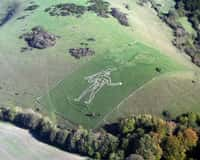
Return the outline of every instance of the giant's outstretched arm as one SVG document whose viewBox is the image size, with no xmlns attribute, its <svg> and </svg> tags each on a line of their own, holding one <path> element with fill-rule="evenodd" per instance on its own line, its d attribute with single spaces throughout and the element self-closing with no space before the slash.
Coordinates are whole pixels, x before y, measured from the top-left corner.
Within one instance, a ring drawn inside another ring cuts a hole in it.
<svg viewBox="0 0 200 160">
<path fill-rule="evenodd" d="M 106 76 L 107 77 L 105 77 L 108 83 L 106 84 L 109 86 L 121 86 L 122 84 L 122 82 L 112 82 L 111 78 Z"/>
<path fill-rule="evenodd" d="M 120 82 L 116 82 L 114 83 L 110 83 L 109 86 L 120 86 L 124 83 Z"/>
</svg>

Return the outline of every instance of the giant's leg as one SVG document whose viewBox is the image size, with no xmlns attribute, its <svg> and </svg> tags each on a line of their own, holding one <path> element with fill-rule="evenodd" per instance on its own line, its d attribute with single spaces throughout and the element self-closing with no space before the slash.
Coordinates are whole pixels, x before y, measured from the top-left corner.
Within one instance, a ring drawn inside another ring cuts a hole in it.
<svg viewBox="0 0 200 160">
<path fill-rule="evenodd" d="M 86 104 L 90 104 L 95 97 L 97 93 L 101 90 L 104 85 L 105 84 L 100 84 L 94 88 L 93 89 L 90 93 L 90 95 L 88 101 L 83 102 Z"/>
<path fill-rule="evenodd" d="M 90 93 L 92 89 L 94 86 L 94 84 L 92 84 L 92 85 L 88 87 L 88 88 L 83 91 L 79 97 L 74 99 L 74 101 L 78 101 L 77 102 L 81 100 L 81 99 L 89 93 Z"/>
</svg>

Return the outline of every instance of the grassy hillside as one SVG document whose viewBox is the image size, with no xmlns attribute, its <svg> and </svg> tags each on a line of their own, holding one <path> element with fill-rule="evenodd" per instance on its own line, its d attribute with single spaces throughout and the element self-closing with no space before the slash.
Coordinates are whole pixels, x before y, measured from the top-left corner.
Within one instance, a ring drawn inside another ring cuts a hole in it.
<svg viewBox="0 0 200 160">
<path fill-rule="evenodd" d="M 171 105 L 179 100 L 183 93 L 174 91 L 173 88 L 168 88 L 165 82 L 174 83 L 171 74 L 177 75 L 186 72 L 192 74 L 198 73 L 197 68 L 191 64 L 189 60 L 180 53 L 171 43 L 173 37 L 172 32 L 157 16 L 154 10 L 148 6 L 141 7 L 133 0 L 127 0 L 123 3 L 119 0 L 108 0 L 110 7 L 114 7 L 119 8 L 122 12 L 127 14 L 131 26 L 127 27 L 122 25 L 113 17 L 106 18 L 98 16 L 92 12 L 87 12 L 80 17 L 72 16 L 60 17 L 62 16 L 51 16 L 47 13 L 43 11 L 52 5 L 62 3 L 75 3 L 80 5 L 87 6 L 88 4 L 86 0 L 56 0 L 52 1 L 48 0 L 37 0 L 33 1 L 40 7 L 32 11 L 23 11 L 30 5 L 30 1 L 18 0 L 19 4 L 19 10 L 4 26 L 0 27 L 0 75 L 1 81 L 0 100 L 2 104 L 11 106 L 18 105 L 25 107 L 38 108 L 43 112 L 51 116 L 52 120 L 61 119 L 70 124 L 80 124 L 90 128 L 95 128 L 104 123 L 113 112 L 112 118 L 118 118 L 119 114 L 114 112 L 120 105 L 121 113 L 130 114 L 144 112 L 150 112 L 160 115 L 163 109 L 168 109 L 168 106 L 174 106 L 175 110 L 169 109 L 173 112 L 183 112 L 180 108 L 183 104 L 188 104 L 189 99 L 175 105 Z M 84 99 L 79 102 L 73 101 L 89 86 L 84 77 L 97 73 L 108 68 L 116 68 L 116 71 L 111 74 L 112 82 L 122 82 L 122 86 L 105 86 L 97 93 L 92 102 L 88 105 L 84 105 Z M 42 26 L 49 32 L 59 36 L 55 46 L 47 49 L 41 50 L 35 49 L 22 52 L 19 50 L 27 45 L 23 39 L 19 39 L 19 36 L 29 31 L 34 27 L 39 25 Z M 87 47 L 95 51 L 95 55 L 90 57 L 84 57 L 78 60 L 71 56 L 67 51 L 71 48 L 85 47 L 80 43 L 88 43 Z M 167 103 L 166 107 L 155 107 L 157 104 L 157 94 L 164 92 L 163 86 L 168 89 L 166 96 L 173 94 L 174 101 L 167 97 L 160 103 Z M 187 82 L 181 79 L 177 79 L 177 84 L 182 84 L 186 88 L 190 88 L 192 83 L 192 79 Z M 157 90 L 150 90 L 158 83 L 150 83 L 155 79 L 159 79 L 159 83 L 162 87 Z M 148 106 L 143 104 L 141 108 L 139 104 L 149 98 L 152 95 L 151 102 Z M 133 94 L 141 88 L 145 91 L 142 95 Z M 194 97 L 193 100 L 195 104 L 199 103 L 198 97 Z M 13 3 L 6 1 L 4 5 L 9 5 Z M 124 3 L 128 4 L 130 9 L 125 8 Z M 191 93 L 195 94 L 196 90 L 191 89 Z M 23 19 L 16 19 L 23 16 L 27 16 Z M 87 41 L 92 38 L 96 41 Z M 123 102 L 128 98 L 127 104 Z M 140 102 L 135 103 L 135 99 Z M 195 111 L 199 109 L 194 107 Z M 96 116 L 87 116 L 92 114 Z"/>
<path fill-rule="evenodd" d="M 85 65 L 79 70 L 78 70 L 62 81 L 54 88 L 49 92 L 47 96 L 42 98 L 41 101 L 44 106 L 49 107 L 51 106 L 55 111 L 60 113 L 64 116 L 69 118 L 73 122 L 87 126 L 91 127 L 96 126 L 101 119 L 108 113 L 112 111 L 119 103 L 133 91 L 149 81 L 153 78 L 158 76 L 167 72 L 171 72 L 177 70 L 181 70 L 182 68 L 174 64 L 172 60 L 171 60 L 154 49 L 148 47 L 140 43 L 136 43 L 130 48 L 127 47 L 123 49 L 123 53 L 118 53 L 115 51 L 114 53 L 110 52 L 105 53 L 105 55 L 99 56 L 94 59 L 89 63 Z M 90 75 L 110 66 L 117 68 L 117 71 L 112 73 L 112 78 L 114 82 L 121 82 L 124 84 L 122 86 L 114 87 L 104 87 L 96 96 L 90 105 L 85 105 L 82 100 L 80 103 L 76 103 L 74 99 L 81 94 L 82 91 L 88 87 L 87 81 L 84 80 L 84 77 Z M 91 117 L 85 116 L 89 113 L 101 114 L 97 117 L 93 117 L 91 122 Z M 161 68 L 161 73 L 157 73 L 155 69 L 157 67 Z M 57 106 L 56 108 L 53 106 Z"/>
<path fill-rule="evenodd" d="M 150 113 L 160 115 L 164 111 L 168 111 L 173 118 L 184 111 L 188 112 L 192 111 L 196 112 L 199 111 L 199 105 L 200 101 L 198 99 L 198 93 L 200 90 L 199 86 L 198 76 L 193 74 L 192 72 L 182 72 L 178 73 L 166 74 L 150 81 L 135 91 L 122 101 L 116 108 L 112 113 L 108 114 L 105 118 L 106 121 L 111 121 L 118 117 L 122 117 L 126 115 L 130 115 L 134 112 L 135 114 L 142 113 Z M 198 81 L 197 83 L 192 83 L 193 80 Z"/>
</svg>

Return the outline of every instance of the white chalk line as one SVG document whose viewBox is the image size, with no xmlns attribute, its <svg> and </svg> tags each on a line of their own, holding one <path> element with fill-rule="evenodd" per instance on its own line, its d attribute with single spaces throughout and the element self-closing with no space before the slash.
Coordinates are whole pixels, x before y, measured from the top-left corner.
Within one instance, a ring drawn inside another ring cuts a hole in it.
<svg viewBox="0 0 200 160">
<path fill-rule="evenodd" d="M 102 122 L 106 122 L 107 117 L 111 114 L 116 110 L 119 110 L 120 107 L 123 106 L 122 104 L 135 94 L 139 91 L 143 89 L 145 87 L 152 83 L 154 81 L 160 79 L 160 78 L 165 76 L 168 75 L 172 74 L 176 74 L 177 72 L 169 72 L 165 73 L 159 76 L 155 77 L 152 78 L 152 79 L 145 83 L 141 86 L 135 90 L 128 96 L 126 97 L 115 107 L 103 117 L 103 119 L 98 122 L 95 126 L 94 129 L 98 127 L 98 126 L 102 124 Z M 184 72 L 186 71 L 177 71 L 179 72 L 177 73 Z"/>
</svg>

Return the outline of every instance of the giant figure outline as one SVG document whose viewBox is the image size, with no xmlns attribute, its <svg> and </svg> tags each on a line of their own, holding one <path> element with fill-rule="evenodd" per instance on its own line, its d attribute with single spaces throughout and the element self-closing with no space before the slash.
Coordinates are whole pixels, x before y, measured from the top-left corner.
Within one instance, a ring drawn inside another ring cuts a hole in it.
<svg viewBox="0 0 200 160">
<path fill-rule="evenodd" d="M 93 100 L 98 92 L 105 86 L 121 86 L 122 84 L 122 82 L 112 82 L 111 75 L 112 72 L 118 70 L 115 68 L 109 68 L 102 71 L 96 73 L 92 75 L 84 77 L 84 80 L 88 80 L 86 81 L 90 84 L 80 95 L 80 96 L 74 99 L 75 101 L 80 102 L 81 100 L 82 99 L 88 95 L 90 95 L 89 96 L 88 100 L 84 101 L 85 104 L 90 104 Z"/>
</svg>

